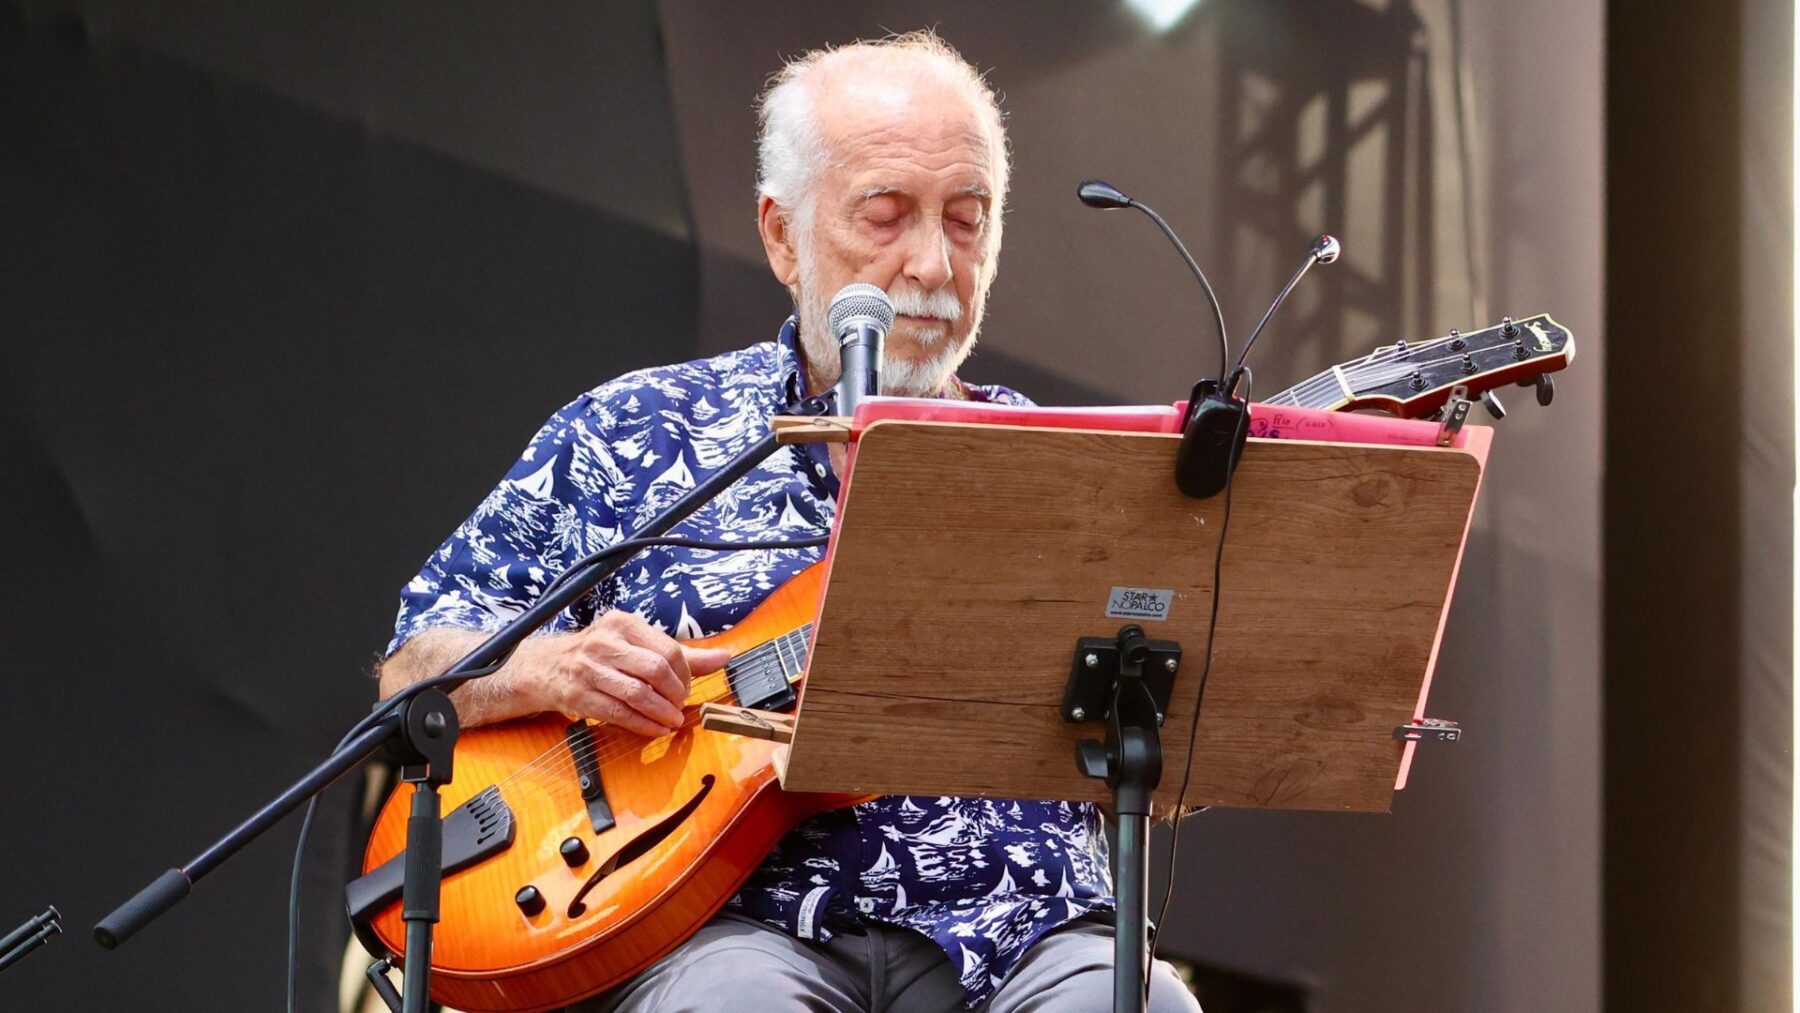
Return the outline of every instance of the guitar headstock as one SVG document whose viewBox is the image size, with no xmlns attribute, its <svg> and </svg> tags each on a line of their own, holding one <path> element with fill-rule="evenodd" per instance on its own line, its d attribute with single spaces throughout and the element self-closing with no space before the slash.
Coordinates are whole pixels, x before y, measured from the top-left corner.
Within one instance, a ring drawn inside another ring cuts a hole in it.
<svg viewBox="0 0 1800 1013">
<path fill-rule="evenodd" d="M 1408 419 L 1428 415 L 1443 407 L 1455 387 L 1463 386 L 1474 396 L 1512 383 L 1539 384 L 1539 402 L 1548 404 L 1549 373 L 1565 368 L 1575 356 L 1572 335 L 1546 313 L 1518 320 L 1506 318 L 1499 324 L 1468 333 L 1453 331 L 1441 338 L 1419 343 L 1400 342 L 1379 348 L 1362 359 L 1349 361 L 1269 399 L 1270 403 L 1286 403 L 1337 410 L 1375 409 Z"/>
</svg>

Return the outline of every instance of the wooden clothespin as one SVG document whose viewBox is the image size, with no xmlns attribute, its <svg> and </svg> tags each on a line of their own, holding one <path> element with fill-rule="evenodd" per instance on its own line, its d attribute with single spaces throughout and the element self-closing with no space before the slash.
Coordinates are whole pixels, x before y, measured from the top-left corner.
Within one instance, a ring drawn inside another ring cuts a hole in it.
<svg viewBox="0 0 1800 1013">
<path fill-rule="evenodd" d="M 701 706 L 701 728 L 787 744 L 791 742 L 794 734 L 794 720 L 792 715 L 709 702 Z"/>
</svg>

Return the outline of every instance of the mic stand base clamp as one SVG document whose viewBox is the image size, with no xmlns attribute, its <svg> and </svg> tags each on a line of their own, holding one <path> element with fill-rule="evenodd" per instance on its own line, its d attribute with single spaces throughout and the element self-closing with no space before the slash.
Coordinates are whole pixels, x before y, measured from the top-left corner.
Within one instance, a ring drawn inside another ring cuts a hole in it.
<svg viewBox="0 0 1800 1013">
<path fill-rule="evenodd" d="M 406 946 L 403 966 L 402 1013 L 426 1013 L 429 1007 L 429 985 L 433 928 L 440 919 L 443 839 L 439 789 L 452 780 L 454 751 L 460 725 L 454 706 L 445 692 L 431 688 L 406 701 L 400 726 L 386 744 L 389 752 L 401 765 L 401 780 L 414 786 L 405 848 L 402 918 L 406 928 Z"/>
</svg>

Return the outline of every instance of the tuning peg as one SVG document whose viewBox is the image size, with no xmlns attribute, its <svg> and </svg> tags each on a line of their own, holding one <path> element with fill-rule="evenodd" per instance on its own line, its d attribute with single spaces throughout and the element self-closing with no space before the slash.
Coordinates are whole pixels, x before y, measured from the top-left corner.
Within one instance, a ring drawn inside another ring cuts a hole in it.
<svg viewBox="0 0 1800 1013">
<path fill-rule="evenodd" d="M 1489 390 L 1481 393 L 1481 402 L 1491 416 L 1497 420 L 1504 419 L 1507 413 L 1504 406 L 1493 391 Z"/>
<path fill-rule="evenodd" d="M 1530 387 L 1536 389 L 1536 400 L 1540 406 L 1548 406 L 1553 400 L 1555 388 L 1552 376 L 1548 374 L 1540 374 L 1534 377 L 1518 381 L 1516 385 L 1522 388 Z"/>
</svg>

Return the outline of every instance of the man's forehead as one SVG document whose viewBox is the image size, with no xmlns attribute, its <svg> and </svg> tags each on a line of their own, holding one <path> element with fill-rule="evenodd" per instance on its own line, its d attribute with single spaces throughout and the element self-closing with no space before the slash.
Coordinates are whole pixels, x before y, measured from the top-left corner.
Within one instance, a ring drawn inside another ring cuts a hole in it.
<svg viewBox="0 0 1800 1013">
<path fill-rule="evenodd" d="M 903 186 L 878 184 L 862 187 L 855 192 L 856 196 L 864 200 L 868 200 L 888 195 L 903 195 L 909 192 Z M 967 196 L 986 200 L 992 197 L 991 187 L 978 183 L 969 183 L 953 188 L 952 193 L 956 196 Z"/>
<path fill-rule="evenodd" d="M 992 171 L 994 142 L 987 116 L 966 89 L 914 69 L 884 75 L 873 65 L 831 75 L 815 95 L 816 121 L 835 166 L 853 169 L 869 155 L 891 157 L 915 146 L 921 155 L 934 160 L 966 155 L 978 165 L 984 175 Z"/>
</svg>

